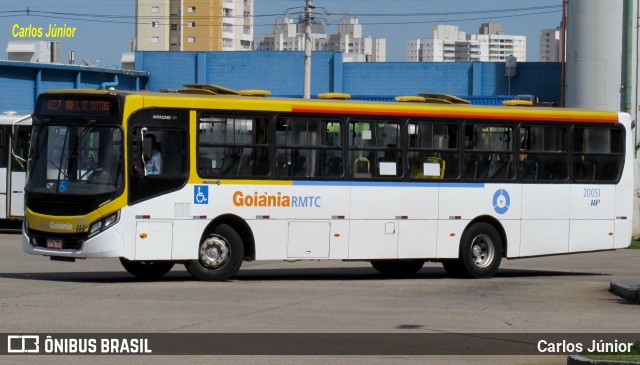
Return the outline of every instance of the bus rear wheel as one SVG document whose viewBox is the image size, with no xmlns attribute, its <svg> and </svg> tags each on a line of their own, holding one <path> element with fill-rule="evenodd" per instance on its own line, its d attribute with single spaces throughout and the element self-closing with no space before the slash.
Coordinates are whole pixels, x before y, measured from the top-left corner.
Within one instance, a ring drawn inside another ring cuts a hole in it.
<svg viewBox="0 0 640 365">
<path fill-rule="evenodd" d="M 464 276 L 474 278 L 487 278 L 493 276 L 497 271 L 501 262 L 503 251 L 503 244 L 500 235 L 494 226 L 487 223 L 476 223 L 466 229 L 462 236 L 460 251 L 460 258 L 455 261 L 447 261 L 442 263 L 447 272 L 456 276 Z"/>
<path fill-rule="evenodd" d="M 224 281 L 229 279 L 237 273 L 243 261 L 244 253 L 244 249 L 241 237 L 230 225 L 222 224 L 215 228 L 211 235 L 204 238 L 199 245 L 198 255 L 198 259 L 187 262 L 185 266 L 190 274 L 199 280 L 210 281 Z"/>
<path fill-rule="evenodd" d="M 409 276 L 416 274 L 423 266 L 425 261 L 423 260 L 378 260 L 374 261 L 371 261 L 371 264 L 374 269 L 380 273 L 385 275 L 398 277 Z"/>
<path fill-rule="evenodd" d="M 174 265 L 174 262 L 164 261 L 132 261 L 124 258 L 120 258 L 120 262 L 127 272 L 138 278 L 145 280 L 154 280 L 159 278 L 168 273 Z"/>
</svg>

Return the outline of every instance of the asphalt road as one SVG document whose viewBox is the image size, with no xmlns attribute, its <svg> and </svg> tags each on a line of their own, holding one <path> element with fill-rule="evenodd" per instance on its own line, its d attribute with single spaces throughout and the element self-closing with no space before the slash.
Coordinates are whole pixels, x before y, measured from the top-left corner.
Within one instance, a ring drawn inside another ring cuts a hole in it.
<svg viewBox="0 0 640 365">
<path fill-rule="evenodd" d="M 163 280 L 152 282 L 137 281 L 123 270 L 117 259 L 78 260 L 74 263 L 54 262 L 44 257 L 27 255 L 22 252 L 19 235 L 0 234 L 0 333 L 141 333 L 275 332 L 292 333 L 389 333 L 434 332 L 457 333 L 638 333 L 640 328 L 640 307 L 607 292 L 612 278 L 640 276 L 640 250 L 627 250 L 505 261 L 495 278 L 483 280 L 450 279 L 438 263 L 429 263 L 412 279 L 388 279 L 378 274 L 365 262 L 247 262 L 233 281 L 219 283 L 194 281 L 183 267 L 176 266 Z M 387 357 L 353 356 L 309 357 L 283 356 L 218 356 L 124 357 L 91 357 L 91 363 L 219 363 L 356 363 L 370 364 L 395 362 L 446 364 L 450 363 L 565 364 L 566 356 L 522 357 L 397 356 Z M 86 363 L 87 357 L 35 356 L 28 359 L 31 364 L 68 363 Z M 0 356 L 0 363 L 27 363 L 25 356 Z"/>
</svg>

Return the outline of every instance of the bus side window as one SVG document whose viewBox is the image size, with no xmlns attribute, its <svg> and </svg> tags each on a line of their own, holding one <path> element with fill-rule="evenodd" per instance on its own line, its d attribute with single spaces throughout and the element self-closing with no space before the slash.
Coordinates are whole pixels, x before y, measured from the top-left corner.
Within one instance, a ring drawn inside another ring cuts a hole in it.
<svg viewBox="0 0 640 365">
<path fill-rule="evenodd" d="M 563 127 L 553 126 L 532 126 L 524 125 L 520 129 L 519 170 L 518 174 L 521 179 L 527 181 L 565 181 L 568 177 L 567 129 Z"/>
<path fill-rule="evenodd" d="M 408 134 L 409 144 L 408 148 L 409 176 L 410 179 L 457 179 L 459 176 L 459 163 L 460 159 L 458 149 L 459 148 L 458 125 L 437 121 L 410 121 L 408 125 Z"/>
<path fill-rule="evenodd" d="M 515 166 L 513 146 L 513 127 L 509 126 L 478 124 L 468 124 L 465 128 L 465 177 L 469 180 L 511 180 L 515 178 Z"/>
<path fill-rule="evenodd" d="M 616 181 L 620 176 L 622 170 L 624 158 L 624 136 L 621 128 L 598 127 L 575 127 L 573 130 L 573 152 L 572 169 L 574 179 L 578 181 Z"/>
<path fill-rule="evenodd" d="M 202 112 L 199 116 L 197 172 L 201 177 L 265 177 L 269 175 L 270 171 L 268 140 L 268 130 L 269 120 L 264 117 L 216 115 Z"/>
<path fill-rule="evenodd" d="M 343 154 L 341 133 L 343 124 L 338 120 L 315 118 L 279 118 L 276 122 L 276 176 L 286 178 L 335 178 L 343 176 L 342 165 Z"/>
<path fill-rule="evenodd" d="M 349 172 L 353 178 L 377 178 L 396 179 L 403 176 L 403 164 L 401 140 L 401 132 L 400 123 L 392 121 L 366 121 L 354 120 L 349 123 L 349 149 L 348 158 L 350 165 Z"/>
</svg>

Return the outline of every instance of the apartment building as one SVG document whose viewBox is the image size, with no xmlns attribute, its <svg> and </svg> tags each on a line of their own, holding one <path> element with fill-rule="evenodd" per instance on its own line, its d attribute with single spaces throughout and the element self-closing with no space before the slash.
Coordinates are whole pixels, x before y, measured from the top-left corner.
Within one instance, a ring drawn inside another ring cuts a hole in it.
<svg viewBox="0 0 640 365">
<path fill-rule="evenodd" d="M 562 54 L 561 50 L 562 38 L 561 40 L 562 34 L 560 27 L 553 29 L 544 29 L 540 30 L 539 45 L 539 58 L 540 62 L 558 62 L 562 61 Z"/>
<path fill-rule="evenodd" d="M 311 28 L 312 50 L 317 51 L 329 51 L 342 52 L 344 62 L 386 62 L 386 38 L 374 38 L 369 35 L 364 36 L 362 26 L 356 18 L 345 17 L 341 21 L 335 34 L 326 35 L 323 23 L 313 23 Z M 272 34 L 266 35 L 256 40 L 253 47 L 257 50 L 272 51 L 304 51 L 304 26 L 302 18 L 295 20 L 288 18 L 278 18 L 272 29 Z"/>
<path fill-rule="evenodd" d="M 505 35 L 502 29 L 502 25 L 497 23 L 482 23 L 479 29 L 479 34 L 467 34 L 454 25 L 434 25 L 432 29 L 432 38 L 424 39 L 411 39 L 407 41 L 407 62 L 504 62 L 508 56 L 514 56 L 520 62 L 526 62 L 526 36 L 510 35 Z"/>
<path fill-rule="evenodd" d="M 253 39 L 253 0 L 136 0 L 136 50 L 143 51 L 220 51 L 251 50 Z"/>
</svg>

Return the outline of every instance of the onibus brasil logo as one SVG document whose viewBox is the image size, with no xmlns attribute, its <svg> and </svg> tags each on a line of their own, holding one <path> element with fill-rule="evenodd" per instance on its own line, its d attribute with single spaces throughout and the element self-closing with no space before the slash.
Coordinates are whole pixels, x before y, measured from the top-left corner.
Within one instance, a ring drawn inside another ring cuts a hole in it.
<svg viewBox="0 0 640 365">
<path fill-rule="evenodd" d="M 510 197 L 508 192 L 504 189 L 498 189 L 494 194 L 492 202 L 493 202 L 493 207 L 496 213 L 501 215 L 506 213 L 508 211 L 510 204 Z"/>
</svg>

